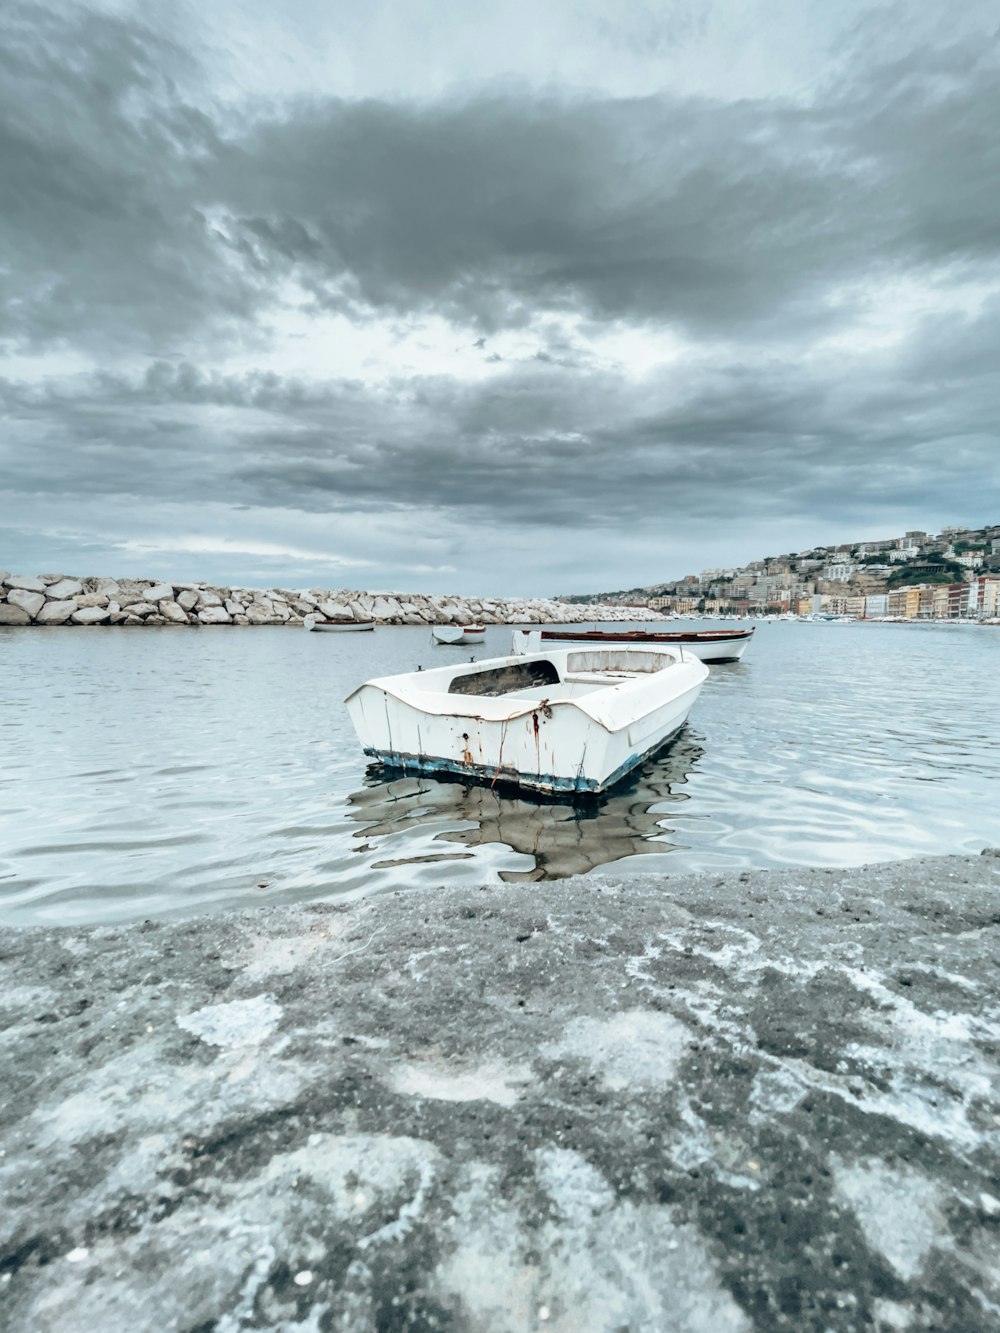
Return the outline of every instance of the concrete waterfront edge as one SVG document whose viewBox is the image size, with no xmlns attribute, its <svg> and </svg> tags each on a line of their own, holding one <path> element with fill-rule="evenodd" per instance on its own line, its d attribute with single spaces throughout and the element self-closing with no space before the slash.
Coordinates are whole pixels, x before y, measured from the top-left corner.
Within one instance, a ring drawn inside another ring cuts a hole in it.
<svg viewBox="0 0 1000 1333">
<path fill-rule="evenodd" d="M 925 859 L 844 870 L 793 869 L 402 889 L 387 895 L 110 927 L 0 931 L 5 1034 L 0 1105 L 0 1295 L 7 1330 L 176 1328 L 477 1329 L 857 1330 L 988 1328 L 1000 1302 L 997 934 L 1000 927 L 1000 857 Z"/>
<path fill-rule="evenodd" d="M 373 620 L 378 623 L 412 625 L 485 623 L 489 624 L 576 623 L 597 620 L 656 619 L 656 613 L 644 608 L 613 606 L 582 606 L 551 599 L 471 598 L 448 595 L 373 592 L 345 589 L 259 589 L 138 579 L 74 578 L 63 574 L 17 575 L 0 572 L 0 626 L 229 626 L 282 625 L 299 626 L 309 614 L 347 623 Z"/>
</svg>

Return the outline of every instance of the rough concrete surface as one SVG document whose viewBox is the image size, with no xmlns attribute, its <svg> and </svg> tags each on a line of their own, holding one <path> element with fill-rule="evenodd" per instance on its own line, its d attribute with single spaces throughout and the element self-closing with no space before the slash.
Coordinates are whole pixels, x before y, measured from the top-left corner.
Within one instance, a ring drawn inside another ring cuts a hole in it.
<svg viewBox="0 0 1000 1333">
<path fill-rule="evenodd" d="M 343 906 L 324 904 L 115 928 L 8 931 L 0 934 L 3 1018 L 0 1326 L 7 1330 L 529 1330 L 974 1330 L 1000 1327 L 1000 1107 L 997 1096 L 1000 858 L 923 860 L 840 872 L 809 870 L 411 890 Z"/>
</svg>

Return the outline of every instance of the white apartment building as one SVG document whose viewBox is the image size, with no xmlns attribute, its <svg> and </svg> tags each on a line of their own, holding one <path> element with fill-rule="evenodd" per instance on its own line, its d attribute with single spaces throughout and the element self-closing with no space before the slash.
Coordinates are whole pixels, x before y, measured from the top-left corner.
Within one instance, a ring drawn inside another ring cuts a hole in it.
<svg viewBox="0 0 1000 1333">
<path fill-rule="evenodd" d="M 704 569 L 700 575 L 700 580 L 703 585 L 714 582 L 733 579 L 736 573 L 736 569 Z"/>
<path fill-rule="evenodd" d="M 839 561 L 828 564 L 822 572 L 822 577 L 831 581 L 838 581 L 845 582 L 850 581 L 857 567 L 852 561 Z"/>
</svg>

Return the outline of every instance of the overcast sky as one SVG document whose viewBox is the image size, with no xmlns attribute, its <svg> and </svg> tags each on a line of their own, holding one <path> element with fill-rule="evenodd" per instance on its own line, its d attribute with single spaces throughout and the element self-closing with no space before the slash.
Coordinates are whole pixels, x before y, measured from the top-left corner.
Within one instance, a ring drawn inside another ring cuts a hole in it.
<svg viewBox="0 0 1000 1333">
<path fill-rule="evenodd" d="M 237 584 L 532 594 L 626 588 L 811 545 L 1000 520 L 1000 11 L 991 3 L 710 0 L 335 0 L 24 4 L 4 0 L 0 35 L 0 570 L 194 577 Z"/>
</svg>

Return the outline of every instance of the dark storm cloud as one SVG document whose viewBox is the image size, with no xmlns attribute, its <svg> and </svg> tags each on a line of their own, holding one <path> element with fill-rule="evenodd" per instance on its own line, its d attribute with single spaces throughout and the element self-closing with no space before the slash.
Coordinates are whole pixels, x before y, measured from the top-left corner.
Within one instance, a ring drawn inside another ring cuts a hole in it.
<svg viewBox="0 0 1000 1333">
<path fill-rule="evenodd" d="M 18 5 L 4 16 L 1 170 L 4 182 L 3 243 L 9 263 L 5 331 L 34 339 L 140 335 L 149 351 L 178 334 L 205 335 L 219 322 L 252 321 L 284 277 L 295 276 L 321 305 L 351 310 L 441 311 L 488 329 L 525 322 L 540 308 L 684 325 L 781 337 L 795 326 L 843 318 L 823 300 L 838 283 L 907 265 L 995 261 L 1000 243 L 995 186 L 1000 170 L 1000 84 L 991 58 L 965 44 L 863 74 L 815 105 L 661 97 L 627 101 L 541 96 L 522 90 L 430 105 L 324 101 L 259 111 L 248 124 L 196 107 L 185 92 L 198 78 L 190 58 L 133 22 L 76 11 L 66 20 Z"/>
<path fill-rule="evenodd" d="M 939 502 L 963 509 L 972 477 L 983 502 L 993 486 L 995 396 L 984 377 L 978 393 L 958 371 L 911 377 L 905 363 L 894 380 L 879 373 L 867 378 L 857 362 L 850 383 L 832 389 L 826 374 L 763 364 L 716 366 L 702 372 L 667 370 L 632 383 L 609 371 L 567 369 L 532 361 L 510 365 L 489 381 L 462 385 L 450 377 L 431 377 L 374 388 L 349 380 L 314 386 L 269 375 L 222 376 L 160 363 L 138 378 L 101 376 L 69 398 L 55 389 L 7 392 L 5 410 L 27 446 L 17 450 L 5 484 L 29 492 L 50 484 L 53 453 L 59 455 L 63 483 L 81 493 L 149 494 L 170 502 L 196 494 L 256 508 L 278 507 L 320 513 L 396 508 L 437 509 L 511 525 L 531 523 L 569 528 L 608 523 L 636 526 L 698 521 L 725 523 L 744 510 L 758 518 L 808 514 L 862 524 L 892 496 L 902 505 L 924 503 L 930 477 Z M 984 319 L 976 332 L 1000 354 L 1000 325 Z M 930 345 L 914 355 L 923 372 L 934 351 Z M 204 414 L 208 408 L 225 413 L 213 429 Z"/>
<path fill-rule="evenodd" d="M 754 335 L 786 336 L 791 326 L 844 317 L 822 303 L 831 286 L 901 266 L 995 260 L 1000 244 L 993 187 L 1000 161 L 993 124 L 1000 115 L 997 74 L 967 47 L 937 54 L 918 70 L 898 70 L 887 90 L 881 70 L 815 108 L 765 102 L 730 105 L 666 97 L 614 102 L 497 97 L 432 107 L 330 104 L 303 108 L 288 121 L 259 124 L 211 165 L 236 235 L 259 269 L 296 274 L 323 304 L 416 310 L 429 306 L 490 328 L 523 321 L 537 308 L 578 308 L 598 318 L 656 319 L 702 330 L 751 323 Z"/>
<path fill-rule="evenodd" d="M 108 341 L 156 347 L 162 339 L 197 332 L 209 319 L 246 317 L 252 309 L 253 280 L 219 262 L 221 253 L 191 186 L 192 163 L 217 151 L 217 131 L 205 115 L 185 102 L 175 79 L 193 73 L 187 56 L 134 23 L 73 9 L 61 16 L 36 6 L 5 5 L 0 23 L 0 182 L 0 244 L 4 269 L 0 335 L 16 343 L 100 345 Z"/>
</svg>

